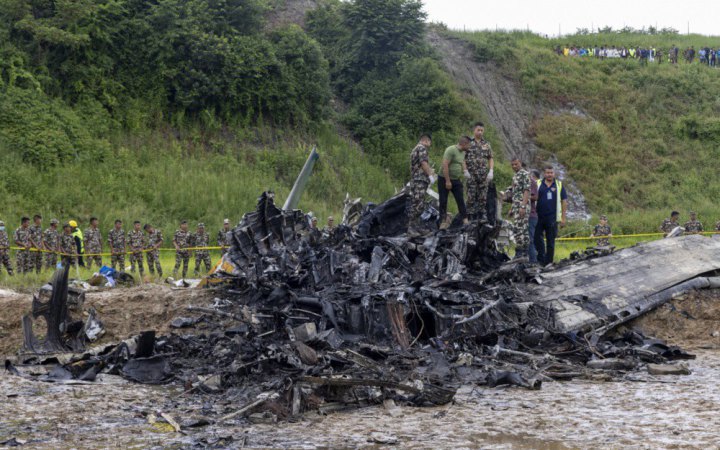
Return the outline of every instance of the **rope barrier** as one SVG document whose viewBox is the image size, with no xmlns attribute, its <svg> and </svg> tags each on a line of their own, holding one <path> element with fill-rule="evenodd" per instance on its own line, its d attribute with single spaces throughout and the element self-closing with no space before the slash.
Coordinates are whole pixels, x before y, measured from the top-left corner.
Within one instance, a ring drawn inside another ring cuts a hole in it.
<svg viewBox="0 0 720 450">
<path fill-rule="evenodd" d="M 622 239 L 644 237 L 663 237 L 664 233 L 638 233 L 634 234 L 617 235 L 601 236 L 592 236 L 564 237 L 556 239 L 556 242 L 565 242 L 589 240 L 610 239 Z M 83 253 L 82 256 L 105 256 L 128 255 L 138 253 L 147 253 L 156 250 L 162 252 L 178 252 L 173 248 L 148 248 L 140 250 L 132 250 L 121 252 Z M 12 250 L 47 253 L 53 253 L 62 256 L 80 256 L 77 254 L 70 254 L 62 252 L 33 248 L 27 249 L 23 247 L 9 246 L 11 247 L 0 248 L 0 251 L 9 249 Z M 215 246 L 206 246 L 202 247 L 189 247 L 180 249 L 180 251 L 203 251 L 227 249 L 229 247 Z M 720 231 L 709 231 L 696 233 L 703 235 L 719 235 Z"/>
<path fill-rule="evenodd" d="M 8 250 L 6 249 L 21 251 L 36 252 L 54 254 L 61 256 L 85 256 L 89 257 L 92 256 L 106 256 L 129 255 L 139 253 L 146 253 L 154 251 L 169 252 L 176 252 L 177 250 L 173 248 L 150 248 L 139 250 L 133 250 L 121 252 L 86 253 L 79 254 L 75 253 L 71 254 L 58 251 L 54 251 L 45 249 L 30 248 L 28 249 L 23 247 L 9 246 L 11 247 L 0 248 L 0 250 Z M 214 246 L 210 246 L 206 247 L 191 247 L 180 249 L 180 251 L 197 251 L 220 250 L 228 247 Z"/>
<path fill-rule="evenodd" d="M 602 236 L 572 237 L 565 237 L 556 239 L 556 241 L 575 241 L 588 240 L 611 239 L 620 239 L 642 237 L 662 237 L 666 235 L 663 233 L 639 233 L 637 234 L 616 235 Z M 700 232 L 695 234 L 708 235 L 715 235 L 720 234 L 720 231 L 709 231 L 707 232 Z"/>
</svg>

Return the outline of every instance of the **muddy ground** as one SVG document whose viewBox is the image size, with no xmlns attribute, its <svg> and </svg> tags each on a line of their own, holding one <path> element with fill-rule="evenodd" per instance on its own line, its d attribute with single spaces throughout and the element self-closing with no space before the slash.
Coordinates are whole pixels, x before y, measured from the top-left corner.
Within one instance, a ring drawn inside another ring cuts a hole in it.
<svg viewBox="0 0 720 450">
<path fill-rule="evenodd" d="M 540 391 L 506 388 L 463 387 L 452 405 L 430 408 L 380 406 L 327 415 L 309 414 L 291 423 L 249 424 L 235 421 L 183 429 L 182 433 L 171 432 L 165 423 L 150 424 L 149 417 L 165 412 L 185 425 L 204 415 L 217 417 L 243 407 L 228 402 L 223 395 L 186 395 L 179 386 L 145 386 L 127 383 L 116 377 L 106 376 L 103 384 L 61 385 L 31 381 L 0 372 L 0 443 L 12 439 L 31 448 L 181 448 L 193 446 L 227 448 L 377 448 L 383 446 L 422 448 L 706 448 L 718 445 L 720 390 L 717 386 L 720 370 L 720 291 L 704 291 L 678 299 L 637 321 L 638 328 L 696 351 L 698 359 L 687 362 L 693 373 L 687 376 L 652 376 L 642 373 L 628 373 L 624 381 L 581 380 L 545 383 Z M 166 286 L 148 286 L 89 294 L 87 304 L 94 305 L 109 328 L 105 341 L 126 337 L 146 328 L 167 332 L 168 321 L 182 313 L 187 304 L 208 304 L 214 296 L 204 291 L 174 290 Z M 0 345 L 6 352 L 19 346 L 19 326 L 10 315 L 26 311 L 29 306 L 28 296 L 0 291 L 0 305 L 2 309 Z"/>
<path fill-rule="evenodd" d="M 138 287 L 111 289 L 87 292 L 86 297 L 85 308 L 95 307 L 100 319 L 105 325 L 106 333 L 99 343 L 113 343 L 127 338 L 145 330 L 157 330 L 160 335 L 169 331 L 169 320 L 185 313 L 185 308 L 189 305 L 204 306 L 212 302 L 213 296 L 211 291 L 174 288 L 169 285 L 146 284 Z M 33 295 L 0 289 L 0 357 L 14 354 L 22 343 L 21 317 L 30 311 Z"/>
</svg>

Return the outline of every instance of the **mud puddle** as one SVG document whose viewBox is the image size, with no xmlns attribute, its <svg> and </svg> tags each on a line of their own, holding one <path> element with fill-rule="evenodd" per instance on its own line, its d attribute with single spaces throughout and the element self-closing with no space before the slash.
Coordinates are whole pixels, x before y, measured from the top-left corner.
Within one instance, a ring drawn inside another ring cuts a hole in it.
<svg viewBox="0 0 720 450">
<path fill-rule="evenodd" d="M 421 448 L 541 448 L 548 449 L 602 447 L 621 448 L 662 448 L 713 447 L 718 441 L 720 394 L 716 381 L 720 378 L 720 351 L 701 350 L 696 361 L 689 361 L 693 375 L 658 377 L 633 372 L 624 382 L 577 381 L 545 383 L 539 392 L 516 388 L 496 389 L 464 387 L 457 395 L 455 404 L 436 408 L 374 407 L 323 416 L 309 415 L 293 423 L 216 425 L 186 429 L 181 433 L 168 432 L 148 423 L 148 415 L 163 412 L 182 422 L 205 414 L 216 417 L 243 406 L 228 404 L 222 397 L 185 395 L 177 387 L 151 387 L 128 383 L 108 376 L 103 384 L 61 385 L 26 380 L 3 372 L 0 376 L 0 443 L 13 438 L 30 448 L 184 448 L 197 445 L 236 448 L 347 448 L 387 446 Z"/>
</svg>

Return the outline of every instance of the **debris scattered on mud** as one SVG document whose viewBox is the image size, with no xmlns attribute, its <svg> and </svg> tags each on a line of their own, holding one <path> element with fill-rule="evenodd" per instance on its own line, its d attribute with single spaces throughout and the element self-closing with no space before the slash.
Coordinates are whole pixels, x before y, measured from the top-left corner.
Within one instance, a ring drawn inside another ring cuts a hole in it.
<svg viewBox="0 0 720 450">
<path fill-rule="evenodd" d="M 627 321 L 617 315 L 631 304 L 575 296 L 568 279 L 593 269 L 597 256 L 567 264 L 553 272 L 529 266 L 526 260 L 511 260 L 496 248 L 499 223 L 455 224 L 448 229 L 413 238 L 405 236 L 403 191 L 385 203 L 352 210 L 355 218 L 332 230 L 313 230 L 301 210 L 285 211 L 276 207 L 271 193 L 263 193 L 254 212 L 248 213 L 233 231 L 233 244 L 213 273 L 200 284 L 213 289 L 217 297 L 211 306 L 192 306 L 169 322 L 174 332 L 158 337 L 152 329 L 119 343 L 84 350 L 86 343 L 99 334 L 99 317 L 77 324 L 68 313 L 68 269 L 55 273 L 49 302 L 34 302 L 33 316 L 44 315 L 49 327 L 43 342 L 28 333 L 17 364 L 7 361 L 5 369 L 19 376 L 60 383 L 92 382 L 102 374 L 114 374 L 144 384 L 178 383 L 188 395 L 222 395 L 224 408 L 208 408 L 203 415 L 185 423 L 163 418 L 173 429 L 242 420 L 258 423 L 271 423 L 307 412 L 325 413 L 374 404 L 442 405 L 452 401 L 460 385 L 511 386 L 540 390 L 544 381 L 603 376 L 618 379 L 635 370 L 681 373 L 683 366 L 668 363 L 694 357 L 679 348 L 619 326 Z M 38 375 L 24 365 L 32 363 L 55 364 L 47 373 Z M 644 285 L 650 298 L 669 287 Z M 393 436 L 383 434 L 367 438 L 372 442 L 393 441 Z M 641 255 L 671 250 L 651 246 Z M 720 267 L 688 273 L 688 279 Z M 659 298 L 641 305 L 661 304 Z M 569 295 L 563 297 L 562 282 Z"/>
</svg>

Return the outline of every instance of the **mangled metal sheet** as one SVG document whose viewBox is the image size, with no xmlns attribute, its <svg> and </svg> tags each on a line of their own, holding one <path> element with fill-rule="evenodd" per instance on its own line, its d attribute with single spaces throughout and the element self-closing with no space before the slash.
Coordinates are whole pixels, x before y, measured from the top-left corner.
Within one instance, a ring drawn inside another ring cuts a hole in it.
<svg viewBox="0 0 720 450">
<path fill-rule="evenodd" d="M 35 354 L 47 354 L 61 352 L 80 351 L 84 350 L 86 344 L 99 338 L 105 332 L 102 322 L 97 319 L 95 310 L 91 308 L 86 320 L 82 321 L 82 313 L 85 296 L 84 292 L 76 288 L 70 288 L 68 283 L 69 273 L 69 265 L 55 272 L 51 284 L 43 286 L 33 298 L 32 311 L 21 319 L 24 338 L 23 350 Z M 36 337 L 33 331 L 33 321 L 43 318 L 46 330 L 44 337 L 40 338 Z"/>
<path fill-rule="evenodd" d="M 720 241 L 697 235 L 692 235 L 643 243 L 631 248 L 624 249 L 611 255 L 582 261 L 542 274 L 542 284 L 530 289 L 531 298 L 538 307 L 534 311 L 538 320 L 549 329 L 557 332 L 586 331 L 601 328 L 607 329 L 608 324 L 618 325 L 647 311 L 670 299 L 672 295 L 662 295 L 665 291 L 703 274 L 720 269 Z"/>
</svg>

